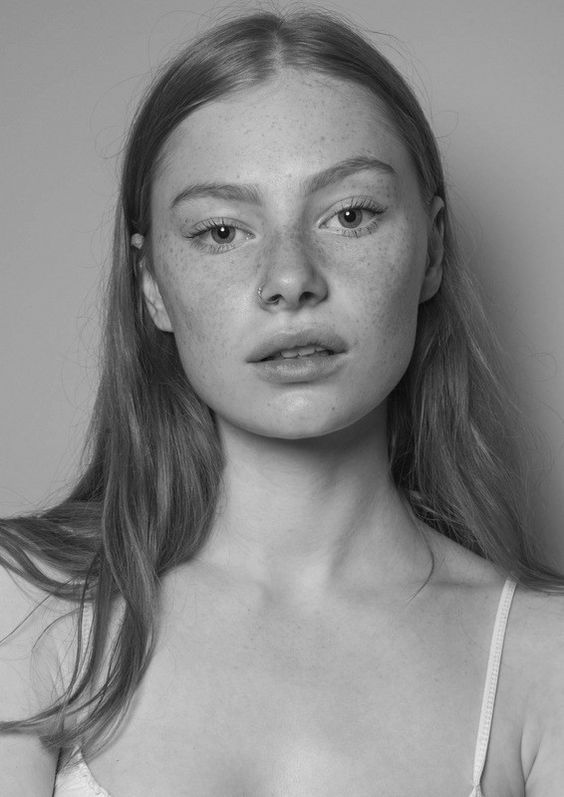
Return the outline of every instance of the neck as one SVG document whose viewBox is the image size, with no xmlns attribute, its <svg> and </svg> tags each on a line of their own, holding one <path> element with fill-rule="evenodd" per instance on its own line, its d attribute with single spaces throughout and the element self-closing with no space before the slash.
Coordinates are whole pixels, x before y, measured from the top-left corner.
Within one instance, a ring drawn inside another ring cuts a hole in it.
<svg viewBox="0 0 564 797">
<path fill-rule="evenodd" d="M 412 517 L 393 484 L 389 475 L 385 422 L 372 417 L 352 428 L 314 439 L 289 440 L 260 437 L 222 423 L 219 427 L 226 462 L 221 496 L 213 530 L 203 556 L 205 560 L 228 570 L 230 575 L 259 583 L 269 591 L 297 595 L 322 593 L 337 585 L 366 583 L 371 589 L 414 581 L 425 576 L 429 566 L 428 549 Z"/>
</svg>

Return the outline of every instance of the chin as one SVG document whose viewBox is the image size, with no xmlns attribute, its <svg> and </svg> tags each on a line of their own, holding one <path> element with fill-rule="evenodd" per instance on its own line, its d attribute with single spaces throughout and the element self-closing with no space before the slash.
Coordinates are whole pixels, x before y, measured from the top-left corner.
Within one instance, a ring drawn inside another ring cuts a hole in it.
<svg viewBox="0 0 564 797">
<path fill-rule="evenodd" d="M 247 427 L 248 431 L 261 436 L 284 440 L 303 440 L 324 438 L 333 435 L 340 435 L 348 430 L 352 435 L 360 431 L 364 437 L 368 429 L 375 429 L 381 419 L 385 422 L 385 406 L 383 407 L 371 407 L 360 412 L 346 414 L 342 413 L 337 414 L 333 409 L 325 413 L 317 411 L 304 416 L 292 417 L 292 413 L 284 413 L 281 417 L 274 419 L 266 418 L 261 422 L 257 419 Z"/>
</svg>

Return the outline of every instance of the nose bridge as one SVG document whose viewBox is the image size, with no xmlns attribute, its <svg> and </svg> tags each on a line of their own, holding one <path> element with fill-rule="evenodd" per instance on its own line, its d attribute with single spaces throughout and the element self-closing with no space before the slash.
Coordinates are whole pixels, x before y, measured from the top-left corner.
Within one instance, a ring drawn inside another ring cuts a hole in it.
<svg viewBox="0 0 564 797">
<path fill-rule="evenodd" d="M 289 277 L 294 272 L 298 273 L 305 272 L 312 267 L 309 249 L 310 245 L 303 231 L 296 226 L 289 226 L 272 232 L 268 242 L 267 253 L 267 265 L 270 270 L 277 272 L 282 276 L 287 271 Z"/>
<path fill-rule="evenodd" d="M 281 300 L 288 305 L 294 305 L 304 301 L 322 300 L 327 292 L 319 249 L 308 232 L 296 225 L 291 228 L 276 229 L 271 232 L 264 252 L 261 273 L 261 281 L 264 286 L 265 295 Z"/>
</svg>

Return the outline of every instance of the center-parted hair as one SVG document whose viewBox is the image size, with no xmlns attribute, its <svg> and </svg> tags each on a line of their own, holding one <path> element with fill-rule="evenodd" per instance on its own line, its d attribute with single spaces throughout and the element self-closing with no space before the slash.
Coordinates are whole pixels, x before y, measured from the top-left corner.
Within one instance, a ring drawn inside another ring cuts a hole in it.
<svg viewBox="0 0 564 797">
<path fill-rule="evenodd" d="M 390 475 L 419 519 L 494 563 L 500 571 L 538 589 L 558 587 L 558 577 L 537 561 L 523 520 L 523 485 L 515 439 L 518 426 L 490 344 L 491 336 L 467 274 L 456 257 L 441 162 L 434 136 L 414 94 L 397 71 L 353 25 L 325 12 L 303 11 L 285 14 L 262 12 L 236 17 L 215 27 L 185 47 L 155 78 L 134 118 L 124 152 L 120 197 L 116 213 L 113 264 L 106 296 L 101 378 L 85 452 L 83 472 L 67 500 L 43 513 L 2 522 L 0 558 L 5 565 L 48 592 L 65 597 L 77 613 L 77 640 L 74 676 L 58 701 L 38 716 L 2 725 L 6 729 L 39 729 L 46 741 L 56 747 L 91 746 L 103 740 L 123 715 L 151 657 L 159 616 L 159 585 L 166 572 L 191 559 L 204 544 L 213 519 L 222 472 L 222 455 L 211 411 L 194 392 L 182 368 L 173 334 L 156 329 L 145 307 L 139 267 L 151 268 L 151 186 L 167 139 L 181 121 L 204 104 L 266 82 L 288 68 L 348 81 L 364 87 L 386 110 L 415 166 L 424 203 L 439 195 L 444 201 L 445 246 L 443 282 L 435 296 L 420 306 L 414 353 L 405 375 L 388 399 L 388 442 Z M 109 652 L 105 649 L 110 618 L 117 610 L 121 618 Z M 89 638 L 79 638 L 83 611 L 94 612 Z M 134 233 L 145 236 L 141 252 L 130 244 Z"/>
</svg>

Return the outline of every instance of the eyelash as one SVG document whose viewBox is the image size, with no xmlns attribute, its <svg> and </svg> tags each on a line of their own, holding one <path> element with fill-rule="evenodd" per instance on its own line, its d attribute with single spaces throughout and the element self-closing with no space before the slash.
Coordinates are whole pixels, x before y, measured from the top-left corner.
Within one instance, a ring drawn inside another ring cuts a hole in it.
<svg viewBox="0 0 564 797">
<path fill-rule="evenodd" d="M 246 233 L 249 239 L 253 234 L 240 226 L 239 222 L 230 219 L 222 218 L 217 219 L 209 219 L 201 222 L 196 226 L 192 232 L 186 234 L 185 237 L 191 241 L 193 245 L 203 250 L 213 254 L 220 254 L 233 248 L 234 243 L 221 244 L 217 243 L 209 244 L 202 240 L 203 236 L 208 232 L 223 227 L 234 228 Z"/>
<path fill-rule="evenodd" d="M 204 220 L 197 225 L 192 232 L 185 234 L 186 238 L 190 240 L 194 246 L 211 254 L 221 254 L 234 248 L 236 244 L 232 242 L 224 244 L 215 242 L 211 244 L 202 240 L 205 234 L 221 227 L 233 228 L 246 234 L 247 240 L 254 236 L 237 222 L 231 219 L 221 218 Z M 385 212 L 385 208 L 366 198 L 355 198 L 344 201 L 323 220 L 322 226 L 341 213 L 350 210 L 367 210 L 375 214 L 374 218 L 365 226 L 357 228 L 341 228 L 341 234 L 345 237 L 353 237 L 357 238 L 370 233 L 378 225 L 379 219 Z"/>
<path fill-rule="evenodd" d="M 369 223 L 362 227 L 356 228 L 349 228 L 343 227 L 341 230 L 341 236 L 358 238 L 371 233 L 374 228 L 378 225 L 380 217 L 385 213 L 386 208 L 376 203 L 371 199 L 358 197 L 351 199 L 345 200 L 324 219 L 323 224 L 325 224 L 329 221 L 345 211 L 352 210 L 368 210 L 376 215 Z"/>
</svg>

